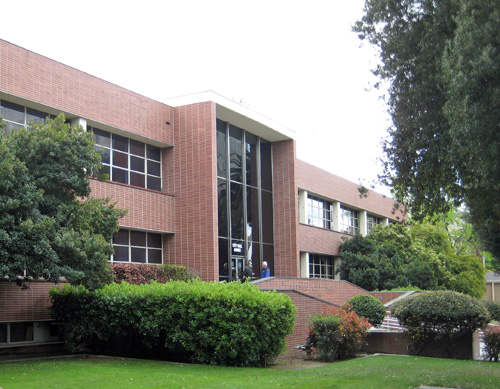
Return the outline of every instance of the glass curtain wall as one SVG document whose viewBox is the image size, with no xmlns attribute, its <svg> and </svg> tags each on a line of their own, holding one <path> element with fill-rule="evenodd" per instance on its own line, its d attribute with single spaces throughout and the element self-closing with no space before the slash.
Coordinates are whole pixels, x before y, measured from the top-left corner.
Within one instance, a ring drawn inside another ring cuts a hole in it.
<svg viewBox="0 0 500 389">
<path fill-rule="evenodd" d="M 273 218 L 272 191 L 272 166 L 271 143 L 242 129 L 217 119 L 217 163 L 218 185 L 218 225 L 219 247 L 219 280 L 230 281 L 239 279 L 247 263 L 253 271 L 258 278 L 262 261 L 266 260 L 274 275 Z"/>
</svg>

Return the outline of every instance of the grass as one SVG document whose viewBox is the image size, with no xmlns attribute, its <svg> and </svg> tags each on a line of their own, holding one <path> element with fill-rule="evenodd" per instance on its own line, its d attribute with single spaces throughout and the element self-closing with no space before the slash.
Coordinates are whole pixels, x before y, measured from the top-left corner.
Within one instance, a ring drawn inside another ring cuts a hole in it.
<svg viewBox="0 0 500 389">
<path fill-rule="evenodd" d="M 417 388 L 422 385 L 467 388 L 498 388 L 500 384 L 500 363 L 468 361 L 405 356 L 373 356 L 334 363 L 310 369 L 297 370 L 262 368 L 234 368 L 170 363 L 142 360 L 89 358 L 85 359 L 60 359 L 40 361 L 29 361 L 5 363 L 0 363 L 0 387 L 5 389 L 16 388 L 151 388 L 161 387 L 176 388 L 274 388 L 278 387 L 291 388 L 330 388 L 334 387 L 349 388 Z"/>
</svg>

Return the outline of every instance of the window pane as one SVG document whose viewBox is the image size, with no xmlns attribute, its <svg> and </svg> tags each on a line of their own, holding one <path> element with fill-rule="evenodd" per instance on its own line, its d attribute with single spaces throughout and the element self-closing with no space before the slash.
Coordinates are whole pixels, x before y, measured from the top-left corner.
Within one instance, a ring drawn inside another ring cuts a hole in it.
<svg viewBox="0 0 500 389">
<path fill-rule="evenodd" d="M 130 161 L 130 169 L 135 171 L 142 172 L 144 173 L 145 163 L 144 164 L 145 160 L 143 158 L 139 158 L 134 156 L 131 156 Z"/>
<path fill-rule="evenodd" d="M 250 185 L 256 187 L 258 186 L 257 173 L 257 138 L 254 134 L 246 133 L 245 140 L 245 145 L 246 167 L 246 175 L 247 185 Z"/>
<path fill-rule="evenodd" d="M 136 186 L 144 188 L 145 186 L 145 175 L 140 173 L 130 172 L 130 185 Z"/>
<path fill-rule="evenodd" d="M 12 134 L 13 131 L 24 127 L 23 125 L 7 122 L 7 125 L 5 129 L 6 134 Z"/>
<path fill-rule="evenodd" d="M 147 188 L 150 189 L 154 190 L 161 191 L 161 179 L 156 177 L 148 176 L 147 179 Z"/>
<path fill-rule="evenodd" d="M 259 232 L 259 222 L 258 199 L 258 195 L 259 191 L 255 188 L 247 187 L 247 240 L 254 241 L 260 241 Z"/>
<path fill-rule="evenodd" d="M 226 181 L 219 178 L 218 181 L 218 235 L 222 237 L 228 237 L 228 229 L 227 206 L 227 186 Z"/>
<path fill-rule="evenodd" d="M 146 263 L 146 249 L 144 248 L 138 248 L 132 247 L 131 250 L 131 262 L 140 263 Z"/>
<path fill-rule="evenodd" d="M 230 179 L 238 182 L 242 182 L 243 175 L 242 174 L 242 130 L 234 126 L 230 125 L 229 128 L 229 132 L 230 136 L 229 140 L 230 154 Z"/>
<path fill-rule="evenodd" d="M 145 144 L 142 142 L 130 139 L 130 153 L 135 155 L 144 157 L 145 155 Z"/>
<path fill-rule="evenodd" d="M 276 275 L 274 271 L 274 246 L 272 245 L 264 244 L 262 245 L 263 249 L 263 256 L 262 260 L 267 262 L 271 270 L 271 276 L 275 276 Z"/>
<path fill-rule="evenodd" d="M 130 235 L 131 243 L 132 246 L 139 246 L 146 247 L 146 233 L 141 231 L 130 231 Z"/>
<path fill-rule="evenodd" d="M 96 150 L 101 152 L 101 159 L 102 163 L 109 164 L 110 162 L 110 150 L 106 148 L 101 147 L 96 145 L 95 148 Z"/>
<path fill-rule="evenodd" d="M 96 128 L 93 128 L 94 139 L 96 144 L 107 147 L 111 147 L 110 138 L 110 133 Z"/>
<path fill-rule="evenodd" d="M 33 109 L 29 108 L 27 108 L 27 118 L 26 116 L 27 125 L 32 119 L 35 123 L 38 122 L 42 124 L 45 124 L 46 119 L 48 115 L 47 113 Z"/>
<path fill-rule="evenodd" d="M 228 281 L 229 279 L 229 270 L 228 266 L 229 256 L 228 243 L 228 239 L 220 238 L 219 239 L 219 280 L 222 281 Z"/>
<path fill-rule="evenodd" d="M 162 263 L 162 259 L 161 250 L 149 249 L 148 252 L 148 263 L 155 264 L 160 264 Z"/>
<path fill-rule="evenodd" d="M 147 160 L 147 173 L 150 175 L 154 175 L 158 177 L 162 174 L 161 173 L 160 163 Z"/>
<path fill-rule="evenodd" d="M 244 224 L 243 201 L 243 185 L 231 182 L 230 184 L 231 192 L 231 232 L 232 238 L 240 239 L 244 239 Z"/>
<path fill-rule="evenodd" d="M 112 181 L 114 181 L 123 183 L 128 184 L 128 172 L 125 170 L 120 169 L 116 168 L 113 168 L 112 173 Z"/>
<path fill-rule="evenodd" d="M 129 230 L 125 230 L 121 229 L 113 235 L 113 244 L 125 245 L 129 245 Z"/>
<path fill-rule="evenodd" d="M 121 151 L 128 152 L 128 144 L 129 139 L 115 134 L 113 134 L 113 149 L 119 150 Z"/>
<path fill-rule="evenodd" d="M 262 189 L 272 191 L 272 168 L 271 147 L 271 143 L 261 139 L 261 181 Z"/>
<path fill-rule="evenodd" d="M 217 175 L 220 177 L 226 178 L 227 155 L 226 144 L 226 133 L 225 131 L 226 123 L 218 119 L 217 122 Z"/>
<path fill-rule="evenodd" d="M 12 121 L 17 123 L 24 124 L 25 115 L 23 106 L 2 100 L 1 103 L 1 108 L 0 113 L 3 117 L 4 120 Z"/>
<path fill-rule="evenodd" d="M 272 193 L 262 191 L 262 226 L 263 242 L 268 243 L 273 243 L 273 212 Z"/>
<path fill-rule="evenodd" d="M 148 247 L 159 248 L 163 247 L 162 246 L 162 235 L 160 234 L 152 233 L 148 233 Z"/>
<path fill-rule="evenodd" d="M 128 168 L 128 154 L 116 151 L 113 151 L 113 165 L 125 168 Z"/>
<path fill-rule="evenodd" d="M 21 342 L 32 341 L 34 340 L 33 335 L 33 328 L 34 330 L 33 321 L 28 323 L 10 323 L 10 342 Z"/>
<path fill-rule="evenodd" d="M 158 147 L 150 145 L 147 145 L 147 158 L 150 159 L 154 160 L 159 162 L 161 159 L 161 149 Z"/>
<path fill-rule="evenodd" d="M 7 341 L 7 323 L 0 323 L 0 343 L 6 343 Z"/>
<path fill-rule="evenodd" d="M 104 165 L 102 165 L 101 168 L 100 173 L 102 174 L 106 174 L 108 177 L 109 179 L 110 175 L 110 166 Z"/>
<path fill-rule="evenodd" d="M 124 262 L 129 262 L 129 247 L 118 246 L 114 246 L 114 252 L 113 261 Z"/>
</svg>

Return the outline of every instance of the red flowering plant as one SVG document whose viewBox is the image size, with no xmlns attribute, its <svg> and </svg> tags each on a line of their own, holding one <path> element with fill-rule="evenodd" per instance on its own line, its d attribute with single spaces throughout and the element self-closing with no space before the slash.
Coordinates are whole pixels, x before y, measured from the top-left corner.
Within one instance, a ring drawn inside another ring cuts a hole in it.
<svg viewBox="0 0 500 389">
<path fill-rule="evenodd" d="M 329 361 L 337 360 L 355 356 L 360 349 L 368 331 L 371 325 L 366 318 L 361 318 L 353 311 L 349 311 L 353 307 L 346 306 L 342 308 L 338 307 L 328 307 L 322 312 L 309 317 L 310 336 L 308 342 L 317 352 L 319 359 Z"/>
<path fill-rule="evenodd" d="M 489 325 L 484 332 L 483 339 L 484 343 L 483 354 L 484 359 L 489 359 L 489 361 L 493 361 L 497 362 L 499 358 L 500 354 L 500 325 Z"/>
</svg>

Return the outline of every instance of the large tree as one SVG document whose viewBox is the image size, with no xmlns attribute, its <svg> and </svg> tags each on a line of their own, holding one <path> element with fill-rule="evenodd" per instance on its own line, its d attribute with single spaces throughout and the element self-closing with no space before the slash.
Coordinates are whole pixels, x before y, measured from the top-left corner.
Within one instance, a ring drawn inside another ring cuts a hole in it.
<svg viewBox="0 0 500 389">
<path fill-rule="evenodd" d="M 481 259 L 476 255 L 453 246 L 453 242 L 444 223 L 425 220 L 420 222 L 410 221 L 410 225 L 392 224 L 386 227 L 376 228 L 365 237 L 358 235 L 351 239 L 345 241 L 341 246 L 342 260 L 338 270 L 342 279 L 349 281 L 368 290 L 389 290 L 397 288 L 414 287 L 426 290 L 448 289 L 468 294 L 477 298 L 482 297 L 485 289 L 484 270 Z"/>
<path fill-rule="evenodd" d="M 98 176 L 100 167 L 100 154 L 95 150 L 92 135 L 86 132 L 80 126 L 69 126 L 62 115 L 53 120 L 48 119 L 46 124 L 33 124 L 27 129 L 19 129 L 8 135 L 0 127 L 0 276 L 23 283 L 26 279 L 39 278 L 57 282 L 63 277 L 73 284 L 82 284 L 90 288 L 97 288 L 109 279 L 110 273 L 107 261 L 112 250 L 111 240 L 119 219 L 126 213 L 117 208 L 106 199 L 89 198 L 90 192 L 89 175 Z"/>
<path fill-rule="evenodd" d="M 393 188 L 396 198 L 406 204 L 413 217 L 444 211 L 463 203 L 470 209 L 471 221 L 488 251 L 500 259 L 500 204 L 497 200 L 500 184 L 500 31 L 500 3 L 496 0 L 366 0 L 365 15 L 354 25 L 354 31 L 379 49 L 381 62 L 374 72 L 388 88 L 388 110 L 392 117 L 392 125 L 389 130 L 389 138 L 384 142 L 385 170 L 382 179 Z"/>
</svg>

